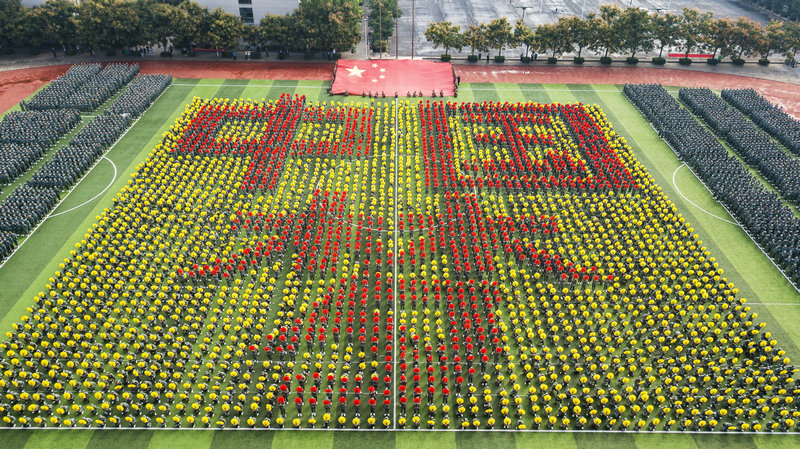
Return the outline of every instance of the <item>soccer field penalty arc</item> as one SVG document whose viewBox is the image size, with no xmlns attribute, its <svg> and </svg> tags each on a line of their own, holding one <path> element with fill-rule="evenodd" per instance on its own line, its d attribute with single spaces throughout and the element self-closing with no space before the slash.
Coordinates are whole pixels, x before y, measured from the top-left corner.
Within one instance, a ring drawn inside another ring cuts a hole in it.
<svg viewBox="0 0 800 449">
<path fill-rule="evenodd" d="M 423 101 L 315 102 L 286 94 L 274 101 L 195 98 L 80 243 L 2 342 L 1 415 L 7 427 L 455 429 L 705 431 L 795 431 L 795 369 L 767 328 L 761 324 L 709 253 L 596 105 Z"/>
</svg>

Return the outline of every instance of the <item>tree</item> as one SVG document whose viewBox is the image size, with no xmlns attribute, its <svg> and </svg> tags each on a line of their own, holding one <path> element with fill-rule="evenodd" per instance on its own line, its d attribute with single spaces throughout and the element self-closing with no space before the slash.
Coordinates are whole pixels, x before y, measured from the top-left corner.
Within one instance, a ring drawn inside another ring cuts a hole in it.
<svg viewBox="0 0 800 449">
<path fill-rule="evenodd" d="M 651 18 L 646 10 L 636 7 L 630 7 L 623 10 L 616 21 L 617 33 L 620 39 L 620 48 L 631 52 L 631 57 L 634 57 L 637 51 L 647 52 L 653 49 L 654 44 L 651 32 Z"/>
<path fill-rule="evenodd" d="M 514 41 L 525 46 L 524 56 L 528 57 L 531 48 L 535 46 L 536 38 L 534 30 L 529 27 L 520 19 L 516 22 L 514 30 Z"/>
<path fill-rule="evenodd" d="M 797 53 L 800 48 L 800 23 L 793 23 L 789 22 L 785 24 L 786 28 L 787 28 L 786 33 L 786 56 L 789 58 L 794 59 Z"/>
<path fill-rule="evenodd" d="M 489 49 L 490 48 L 498 50 L 498 56 L 502 55 L 503 48 L 515 42 L 511 25 L 506 17 L 503 17 L 498 19 L 494 19 L 487 24 L 486 29 L 486 36 Z"/>
<path fill-rule="evenodd" d="M 292 28 L 299 30 L 296 41 L 307 49 L 337 49 L 341 51 L 351 50 L 360 40 L 360 23 L 362 11 L 353 0 L 303 0 L 291 16 Z"/>
<path fill-rule="evenodd" d="M 760 51 L 762 58 L 767 59 L 772 51 L 782 53 L 788 50 L 787 31 L 784 26 L 784 22 L 775 20 L 773 19 L 764 27 L 762 36 L 758 50 Z"/>
<path fill-rule="evenodd" d="M 193 48 L 196 40 L 200 36 L 201 28 L 201 24 L 209 13 L 208 9 L 200 7 L 196 2 L 187 0 L 182 2 L 172 10 L 172 43 L 177 47 Z"/>
<path fill-rule="evenodd" d="M 46 45 L 53 46 L 59 42 L 57 34 L 53 28 L 53 24 L 47 10 L 44 6 L 39 6 L 26 9 L 20 19 L 19 30 L 20 43 L 34 49 L 38 49 Z"/>
<path fill-rule="evenodd" d="M 488 51 L 488 42 L 486 38 L 487 31 L 485 23 L 477 25 L 473 24 L 468 26 L 467 30 L 463 33 L 464 45 L 471 47 L 471 54 L 474 54 L 476 50 L 480 52 Z"/>
<path fill-rule="evenodd" d="M 23 15 L 23 8 L 19 0 L 0 0 L 0 45 L 4 46 L 8 46 L 19 38 L 19 29 L 18 27 Z"/>
<path fill-rule="evenodd" d="M 664 14 L 655 14 L 651 20 L 652 26 L 652 37 L 658 41 L 659 49 L 659 58 L 663 58 L 663 51 L 665 47 L 672 46 L 676 43 L 679 38 L 680 17 L 669 13 Z"/>
<path fill-rule="evenodd" d="M 703 29 L 702 33 L 705 39 L 704 44 L 710 49 L 712 49 L 712 58 L 716 58 L 718 50 L 722 56 L 729 55 L 730 39 L 731 34 L 730 31 L 734 25 L 733 21 L 728 18 L 724 18 L 718 19 L 710 18 L 701 25 Z"/>
<path fill-rule="evenodd" d="M 621 39 L 619 35 L 619 29 L 616 24 L 622 11 L 617 5 L 600 5 L 600 20 L 593 24 L 594 26 L 597 39 L 589 48 L 595 51 L 603 51 L 603 57 L 608 57 L 609 53 L 618 51 L 621 47 Z"/>
<path fill-rule="evenodd" d="M 543 51 L 552 51 L 551 57 L 556 58 L 561 54 L 572 49 L 572 43 L 569 37 L 569 31 L 566 25 L 562 20 L 556 23 L 539 25 L 536 30 L 537 41 L 539 49 Z"/>
<path fill-rule="evenodd" d="M 590 13 L 585 20 L 579 17 L 575 16 L 559 19 L 559 23 L 563 21 L 563 26 L 567 31 L 567 38 L 577 50 L 577 57 L 581 57 L 583 49 L 590 47 L 595 44 L 597 38 L 596 31 L 599 20 L 594 13 Z"/>
<path fill-rule="evenodd" d="M 244 25 L 239 18 L 222 10 L 221 8 L 217 8 L 204 18 L 206 22 L 203 31 L 202 40 L 209 48 L 220 49 L 232 49 L 236 47 L 241 39 Z"/>
<path fill-rule="evenodd" d="M 731 42 L 731 53 L 736 55 L 735 59 L 740 59 L 744 56 L 752 55 L 757 53 L 762 36 L 762 30 L 760 24 L 749 18 L 741 17 L 735 21 L 733 26 L 730 30 Z"/>
<path fill-rule="evenodd" d="M 400 16 L 400 11 L 398 5 L 397 0 L 370 0 L 369 4 L 370 8 L 369 20 L 368 22 L 370 29 L 378 35 L 378 40 L 387 42 L 393 33 L 394 27 L 394 20 Z"/>
<path fill-rule="evenodd" d="M 140 42 L 142 34 L 142 23 L 134 3 L 121 0 L 94 0 L 81 3 L 78 10 L 78 20 L 77 33 L 79 41 L 83 44 L 98 48 L 115 49 L 122 48 Z"/>
<path fill-rule="evenodd" d="M 261 20 L 259 24 L 260 33 L 264 41 L 264 44 L 280 49 L 287 48 L 289 43 L 293 38 L 289 25 L 289 17 L 277 15 L 266 15 Z"/>
<path fill-rule="evenodd" d="M 703 24 L 713 17 L 713 13 L 701 13 L 696 8 L 683 8 L 683 16 L 680 22 L 678 35 L 678 39 L 682 44 L 685 51 L 685 57 L 688 58 L 691 51 L 696 48 L 701 47 L 705 39 L 703 35 Z"/>
<path fill-rule="evenodd" d="M 137 0 L 143 20 L 143 30 L 146 34 L 142 43 L 149 45 L 160 44 L 162 48 L 166 49 L 173 34 L 173 28 L 172 19 L 174 16 L 176 8 L 168 3 L 154 2 L 150 0 Z"/>
<path fill-rule="evenodd" d="M 440 46 L 444 48 L 446 54 L 448 54 L 450 48 L 454 48 L 460 51 L 463 47 L 463 41 L 460 32 L 460 26 L 456 25 L 452 25 L 449 21 L 445 21 L 441 22 L 434 22 L 430 23 L 424 34 L 427 40 L 431 42 L 434 48 L 436 48 Z"/>
</svg>

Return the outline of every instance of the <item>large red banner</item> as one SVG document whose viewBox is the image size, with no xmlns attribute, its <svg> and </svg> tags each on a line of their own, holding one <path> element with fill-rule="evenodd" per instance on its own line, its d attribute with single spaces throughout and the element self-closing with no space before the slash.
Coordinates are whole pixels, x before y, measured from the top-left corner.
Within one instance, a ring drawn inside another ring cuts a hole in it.
<svg viewBox="0 0 800 449">
<path fill-rule="evenodd" d="M 370 92 L 374 95 L 390 97 L 397 95 L 403 97 L 416 92 L 417 95 L 428 96 L 454 95 L 454 77 L 452 67 L 450 63 L 427 61 L 403 60 L 374 60 L 370 61 L 338 60 L 331 93 L 338 94 L 348 93 L 358 95 Z"/>
</svg>

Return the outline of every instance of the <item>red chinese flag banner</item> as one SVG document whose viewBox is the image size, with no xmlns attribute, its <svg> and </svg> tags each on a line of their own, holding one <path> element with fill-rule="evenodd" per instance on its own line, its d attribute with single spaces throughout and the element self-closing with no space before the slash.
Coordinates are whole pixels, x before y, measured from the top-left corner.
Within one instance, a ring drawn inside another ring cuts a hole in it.
<svg viewBox="0 0 800 449">
<path fill-rule="evenodd" d="M 452 64 L 442 62 L 406 60 L 376 60 L 368 61 L 338 60 L 332 90 L 332 94 L 342 94 L 347 93 L 358 95 L 371 92 L 375 95 L 384 94 L 388 97 L 392 97 L 396 94 L 402 97 L 415 92 L 420 93 L 424 96 L 442 95 L 449 96 L 454 96 L 454 80 Z"/>
</svg>

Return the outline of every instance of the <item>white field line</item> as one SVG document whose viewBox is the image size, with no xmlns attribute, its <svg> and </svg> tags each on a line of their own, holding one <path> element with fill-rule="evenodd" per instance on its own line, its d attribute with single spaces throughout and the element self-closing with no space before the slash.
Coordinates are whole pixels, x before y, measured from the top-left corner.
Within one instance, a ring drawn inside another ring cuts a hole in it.
<svg viewBox="0 0 800 449">
<path fill-rule="evenodd" d="M 397 367 L 397 341 L 396 341 L 398 321 L 397 307 L 398 295 L 397 287 L 398 283 L 397 268 L 397 259 L 399 250 L 398 245 L 398 189 L 399 185 L 398 178 L 399 167 L 398 144 L 398 99 L 393 100 L 395 116 L 394 145 L 394 184 L 393 188 L 394 192 L 394 220 L 393 224 L 394 228 L 393 237 L 394 241 L 393 262 L 394 275 L 393 282 L 393 326 L 392 333 L 393 355 L 393 377 L 392 381 L 393 389 L 393 422 L 392 429 L 397 429 Z"/>
<path fill-rule="evenodd" d="M 512 429 L 485 428 L 455 429 L 406 429 L 384 428 L 369 429 L 335 428 L 335 423 L 332 419 L 331 428 L 296 428 L 292 427 L 276 428 L 252 428 L 244 427 L 234 428 L 228 427 L 220 429 L 215 427 L 201 428 L 148 427 L 140 426 L 127 428 L 121 427 L 57 427 L 51 426 L 38 428 L 34 427 L 23 428 L 27 431 L 51 431 L 55 430 L 62 431 L 72 430 L 77 431 L 95 430 L 112 431 L 140 431 L 144 430 L 163 431 L 264 431 L 272 432 L 279 431 L 296 431 L 307 432 L 311 431 L 336 432 L 450 432 L 458 433 L 463 432 L 486 432 L 560 434 L 614 434 L 645 435 L 649 434 L 658 435 L 760 435 L 764 436 L 771 435 L 777 436 L 784 435 L 800 435 L 798 431 L 787 432 L 749 431 L 698 431 L 630 430 L 579 430 L 575 429 L 565 430 L 531 429 L 522 430 Z M 22 427 L 7 427 L 0 427 L 0 430 L 23 430 Z"/>
<path fill-rule="evenodd" d="M 704 209 L 695 203 L 686 196 L 681 191 L 677 185 L 676 180 L 676 176 L 679 170 L 687 164 L 683 163 L 677 167 L 673 173 L 672 178 L 672 182 L 675 189 L 678 193 L 683 198 L 692 205 L 699 210 L 710 216 L 722 221 L 730 224 L 736 226 L 741 227 L 738 223 L 728 220 Z"/>
<path fill-rule="evenodd" d="M 88 204 L 100 196 L 108 190 L 113 184 L 116 181 L 118 172 L 117 167 L 112 160 L 108 158 L 105 155 L 100 158 L 109 161 L 114 169 L 114 173 L 110 182 L 105 188 L 90 199 L 81 204 L 67 210 L 55 214 L 51 214 L 46 217 L 48 219 L 62 215 L 77 209 L 83 206 Z"/>
</svg>

